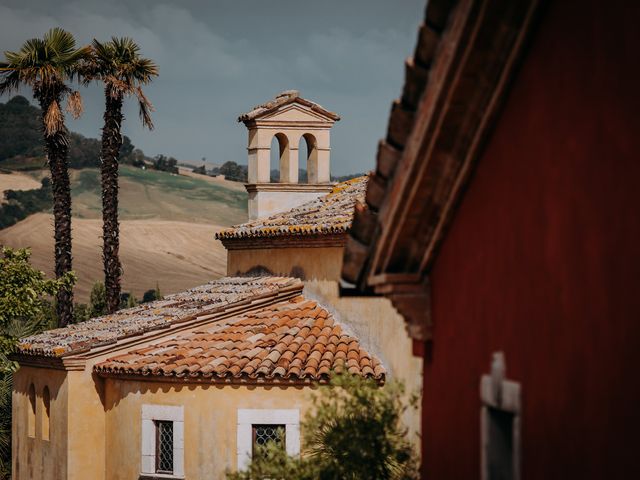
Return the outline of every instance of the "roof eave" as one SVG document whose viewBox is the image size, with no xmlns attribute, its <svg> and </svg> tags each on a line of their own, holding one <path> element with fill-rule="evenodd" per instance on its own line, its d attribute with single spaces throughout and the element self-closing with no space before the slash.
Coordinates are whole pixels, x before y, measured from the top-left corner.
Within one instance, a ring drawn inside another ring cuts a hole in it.
<svg viewBox="0 0 640 480">
<path fill-rule="evenodd" d="M 346 249 L 342 278 L 362 291 L 372 289 L 388 296 L 406 319 L 412 337 L 418 340 L 430 339 L 428 315 L 411 305 L 429 306 L 428 273 L 436 257 L 438 248 L 454 215 L 474 166 L 491 131 L 524 51 L 526 41 L 535 23 L 541 1 L 513 0 L 509 9 L 496 8 L 497 0 L 465 1 L 432 0 L 428 3 L 425 22 L 421 27 L 414 57 L 407 62 L 405 85 L 402 97 L 393 104 L 386 139 L 380 143 L 377 158 L 377 168 L 369 183 L 366 197 L 367 209 L 357 209 Z M 429 220 L 415 223 L 417 218 Z"/>
</svg>

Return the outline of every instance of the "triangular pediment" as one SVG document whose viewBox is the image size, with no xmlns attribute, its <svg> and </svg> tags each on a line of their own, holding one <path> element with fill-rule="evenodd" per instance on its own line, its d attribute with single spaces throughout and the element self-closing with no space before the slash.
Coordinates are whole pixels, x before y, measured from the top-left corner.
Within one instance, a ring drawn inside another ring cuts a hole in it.
<svg viewBox="0 0 640 480">
<path fill-rule="evenodd" d="M 257 106 L 252 110 L 238 117 L 238 121 L 245 122 L 249 122 L 259 120 L 308 121 L 321 121 L 333 123 L 341 118 L 335 113 L 327 110 L 320 105 L 316 103 L 299 96 L 299 92 L 295 90 L 290 90 L 281 93 L 272 100 L 263 104 Z"/>
<path fill-rule="evenodd" d="M 277 110 L 270 112 L 259 118 L 261 120 L 276 121 L 299 122 L 311 121 L 316 122 L 320 121 L 333 123 L 334 120 L 318 112 L 313 111 L 310 107 L 295 102 L 291 104 L 282 106 Z"/>
</svg>

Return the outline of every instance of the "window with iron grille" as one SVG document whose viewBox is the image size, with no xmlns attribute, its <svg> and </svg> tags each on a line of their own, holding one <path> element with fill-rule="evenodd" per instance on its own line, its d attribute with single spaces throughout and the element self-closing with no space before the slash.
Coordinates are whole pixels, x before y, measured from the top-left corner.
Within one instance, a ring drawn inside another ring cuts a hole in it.
<svg viewBox="0 0 640 480">
<path fill-rule="evenodd" d="M 266 445 L 271 442 L 283 449 L 285 448 L 285 425 L 277 424 L 252 424 L 253 444 L 253 448 L 252 455 L 255 455 L 256 447 Z"/>
<path fill-rule="evenodd" d="M 173 473 L 174 468 L 173 447 L 173 421 L 159 421 L 155 420 L 156 432 L 156 472 L 169 474 Z"/>
</svg>

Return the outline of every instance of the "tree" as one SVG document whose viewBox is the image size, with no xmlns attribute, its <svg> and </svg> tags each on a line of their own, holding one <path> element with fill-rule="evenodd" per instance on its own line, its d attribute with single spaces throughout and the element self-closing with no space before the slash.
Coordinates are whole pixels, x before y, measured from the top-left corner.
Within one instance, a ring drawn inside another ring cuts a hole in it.
<svg viewBox="0 0 640 480">
<path fill-rule="evenodd" d="M 43 129 L 44 145 L 52 181 L 55 248 L 55 273 L 57 278 L 61 278 L 72 270 L 71 215 L 71 200 L 68 170 L 68 154 L 69 146 L 68 131 L 65 125 L 61 102 L 67 98 L 67 109 L 75 118 L 82 113 L 82 102 L 79 92 L 71 89 L 66 83 L 78 75 L 78 63 L 89 56 L 90 49 L 86 47 L 77 49 L 75 39 L 70 33 L 57 27 L 48 31 L 42 39 L 36 38 L 27 40 L 18 52 L 5 52 L 6 61 L 0 64 L 0 95 L 16 91 L 22 84 L 32 88 L 34 97 L 39 103 L 42 111 L 41 121 Z M 72 321 L 73 293 L 72 289 L 60 288 L 57 294 L 57 311 L 60 325 L 63 326 Z"/>
<path fill-rule="evenodd" d="M 101 282 L 98 281 L 93 284 L 90 294 L 89 308 L 88 306 L 89 314 L 89 318 L 93 318 L 101 316 L 107 313 L 105 285 Z"/>
<path fill-rule="evenodd" d="M 3 247 L 0 259 L 0 458 L 0 478 L 10 478 L 11 458 L 11 406 L 12 376 L 18 366 L 8 357 L 14 351 L 19 338 L 37 333 L 47 328 L 53 327 L 50 305 L 46 296 L 54 295 L 61 289 L 70 288 L 75 281 L 74 272 L 68 272 L 56 280 L 46 279 L 44 273 L 33 268 L 29 262 L 30 253 L 28 249 L 15 250 Z"/>
<path fill-rule="evenodd" d="M 214 173 L 224 175 L 226 179 L 242 182 L 247 182 L 247 166 L 238 164 L 232 161 L 226 161 L 220 168 L 214 169 Z"/>
<path fill-rule="evenodd" d="M 167 157 L 164 155 L 156 155 L 153 160 L 153 165 L 156 170 L 160 171 L 164 171 L 177 174 L 178 173 L 177 160 L 172 157 Z"/>
<path fill-rule="evenodd" d="M 328 386 L 321 387 L 314 399 L 314 409 L 306 417 L 302 425 L 305 441 L 304 455 L 300 458 L 288 457 L 284 449 L 273 442 L 258 448 L 247 471 L 227 474 L 228 480 L 246 480 L 265 478 L 295 480 L 338 479 L 361 480 L 406 480 L 419 478 L 415 453 L 406 436 L 407 430 L 402 426 L 401 417 L 404 411 L 414 405 L 417 399 L 412 397 L 407 405 L 402 384 L 393 382 L 381 387 L 371 380 L 345 374 L 334 376 Z"/>
<path fill-rule="evenodd" d="M 101 166 L 103 229 L 103 263 L 105 278 L 107 313 L 113 313 L 119 308 L 120 302 L 122 268 L 119 258 L 118 184 L 119 155 L 123 146 L 121 127 L 123 119 L 122 109 L 124 97 L 135 96 L 138 102 L 140 118 L 144 126 L 153 129 L 150 113 L 154 108 L 144 94 L 142 86 L 150 83 L 153 77 L 158 75 L 157 66 L 150 60 L 140 56 L 140 47 L 129 37 L 120 38 L 112 37 L 110 41 L 103 43 L 93 39 L 91 59 L 84 65 L 83 73 L 86 80 L 98 79 L 104 84 L 105 102 L 104 125 L 102 131 Z"/>
<path fill-rule="evenodd" d="M 205 165 L 201 165 L 201 166 L 193 168 L 191 172 L 199 174 L 203 175 L 207 175 L 206 169 Z"/>
</svg>

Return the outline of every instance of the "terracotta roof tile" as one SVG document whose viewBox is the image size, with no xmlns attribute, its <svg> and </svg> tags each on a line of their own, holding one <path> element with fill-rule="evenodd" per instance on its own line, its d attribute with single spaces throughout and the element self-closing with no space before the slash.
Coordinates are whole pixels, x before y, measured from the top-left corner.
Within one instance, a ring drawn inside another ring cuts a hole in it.
<svg viewBox="0 0 640 480">
<path fill-rule="evenodd" d="M 180 293 L 169 295 L 165 299 L 118 311 L 114 314 L 96 318 L 80 323 L 42 333 L 21 339 L 18 348 L 19 353 L 29 355 L 54 356 L 64 356 L 88 350 L 95 347 L 112 344 L 121 339 L 155 330 L 167 328 L 174 324 L 196 319 L 202 316 L 221 312 L 231 306 L 263 297 L 272 296 L 276 297 L 283 291 L 302 290 L 302 283 L 296 279 L 284 277 L 226 277 Z M 225 339 L 232 339 L 235 335 L 227 333 Z M 205 341 L 212 341 L 208 338 L 200 338 Z"/>
<path fill-rule="evenodd" d="M 255 107 L 249 112 L 242 114 L 238 117 L 238 122 L 246 122 L 254 120 L 270 113 L 285 105 L 296 102 L 309 107 L 314 111 L 318 112 L 335 121 L 341 120 L 340 118 L 336 113 L 328 111 L 318 104 L 309 100 L 302 98 L 297 90 L 289 90 L 279 93 L 274 99 Z"/>
<path fill-rule="evenodd" d="M 329 194 L 313 200 L 291 210 L 268 217 L 255 220 L 220 231 L 216 234 L 216 238 L 221 240 L 264 237 L 298 236 L 311 235 L 334 234 L 347 232 L 351 227 L 355 204 L 364 202 L 368 176 L 362 176 L 337 184 Z"/>
<path fill-rule="evenodd" d="M 160 341 L 155 345 L 139 348 L 110 358 L 94 367 L 96 372 L 106 375 L 159 375 L 178 378 L 251 379 L 326 380 L 331 370 L 342 370 L 345 366 L 349 373 L 370 377 L 383 382 L 385 371 L 378 359 L 368 354 L 361 346 L 358 340 L 345 332 L 335 323 L 332 315 L 316 302 L 297 296 L 251 311 L 198 326 L 196 331 L 177 334 L 169 340 Z M 293 322 L 294 326 L 283 331 L 278 325 L 284 314 Z"/>
</svg>

